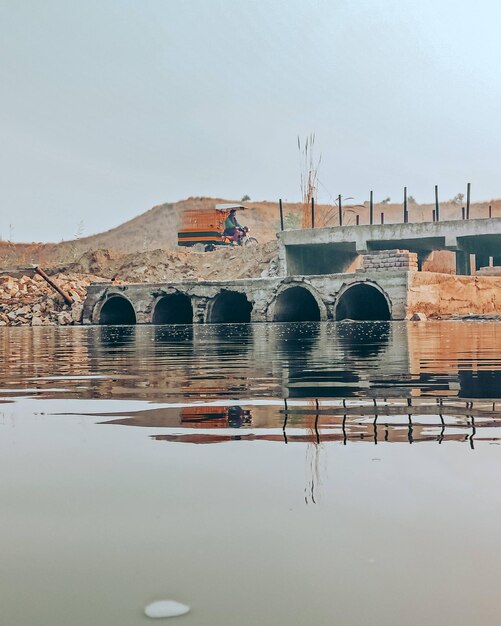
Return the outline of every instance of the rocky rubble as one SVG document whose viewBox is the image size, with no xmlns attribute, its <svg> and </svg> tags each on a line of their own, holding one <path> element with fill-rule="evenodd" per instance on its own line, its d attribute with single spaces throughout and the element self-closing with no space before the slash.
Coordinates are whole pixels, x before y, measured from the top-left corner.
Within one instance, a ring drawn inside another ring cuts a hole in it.
<svg viewBox="0 0 501 626">
<path fill-rule="evenodd" d="M 104 280 L 99 277 L 91 275 L 65 274 L 57 274 L 51 278 L 72 298 L 74 303 L 70 306 L 65 303 L 62 297 L 51 288 L 40 275 L 36 274 L 32 277 L 25 275 L 19 278 L 6 275 L 0 277 L 0 326 L 18 326 L 25 325 L 38 326 L 79 324 L 81 320 L 83 304 L 87 292 L 87 288 L 90 283 Z"/>
</svg>

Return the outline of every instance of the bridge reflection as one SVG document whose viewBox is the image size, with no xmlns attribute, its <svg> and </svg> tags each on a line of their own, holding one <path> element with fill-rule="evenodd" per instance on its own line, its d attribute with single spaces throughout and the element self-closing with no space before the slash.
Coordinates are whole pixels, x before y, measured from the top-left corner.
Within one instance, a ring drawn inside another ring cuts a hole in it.
<svg viewBox="0 0 501 626">
<path fill-rule="evenodd" d="M 390 322 L 246 324 L 138 327 L 134 326 L 40 329 L 16 329 L 16 334 L 3 333 L 0 343 L 0 373 L 4 388 L 0 395 L 0 402 L 20 394 L 47 398 L 112 399 L 131 399 L 163 405 L 225 400 L 234 405 L 242 405 L 242 399 L 288 399 L 351 400 L 436 398 L 473 400 L 501 398 L 501 326 L 497 323 L 460 323 L 450 322 L 410 323 Z M 26 391 L 27 379 L 32 387 Z"/>
<path fill-rule="evenodd" d="M 362 442 L 377 444 L 381 443 L 460 442 L 467 442 L 473 449 L 475 441 L 497 442 L 500 438 L 497 430 L 501 425 L 501 412 L 495 403 L 478 402 L 440 401 L 432 403 L 424 400 L 392 399 L 376 399 L 371 403 L 344 402 L 322 404 L 319 400 L 290 406 L 286 399 L 282 405 L 250 406 L 200 405 L 176 408 L 155 409 L 126 414 L 115 414 L 113 418 L 100 423 L 149 428 L 165 428 L 175 432 L 150 435 L 153 440 L 195 444 L 237 441 L 257 441 L 317 444 L 335 442 L 344 444 Z"/>
</svg>

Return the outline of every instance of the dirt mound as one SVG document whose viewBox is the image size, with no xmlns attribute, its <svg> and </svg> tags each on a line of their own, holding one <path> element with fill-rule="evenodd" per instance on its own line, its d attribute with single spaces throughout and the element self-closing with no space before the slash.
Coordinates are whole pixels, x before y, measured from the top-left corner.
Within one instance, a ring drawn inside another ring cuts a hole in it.
<svg viewBox="0 0 501 626">
<path fill-rule="evenodd" d="M 106 249 L 99 249 L 90 251 L 81 256 L 77 262 L 66 266 L 70 271 L 74 271 L 83 274 L 90 274 L 104 276 L 103 272 L 104 268 L 108 268 L 113 266 L 113 264 L 123 257 L 123 254 L 117 251 Z"/>
<path fill-rule="evenodd" d="M 275 241 L 251 247 L 221 247 L 212 252 L 195 252 L 190 249 L 159 249 L 151 251 L 122 254 L 108 250 L 97 250 L 84 254 L 77 262 L 66 267 L 66 271 L 74 273 L 90 273 L 123 282 L 179 282 L 185 280 L 220 280 L 240 278 L 256 278 L 265 275 L 274 275 L 277 265 L 278 245 Z"/>
</svg>

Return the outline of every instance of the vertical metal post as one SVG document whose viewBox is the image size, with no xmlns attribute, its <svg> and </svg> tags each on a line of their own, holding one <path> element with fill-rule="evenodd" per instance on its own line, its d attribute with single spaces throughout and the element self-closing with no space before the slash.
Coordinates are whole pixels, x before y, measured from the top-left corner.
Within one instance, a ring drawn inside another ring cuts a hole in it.
<svg viewBox="0 0 501 626">
<path fill-rule="evenodd" d="M 280 223 L 281 231 L 285 230 L 284 229 L 284 223 L 283 210 L 282 199 L 279 199 L 279 205 L 280 219 Z"/>
<path fill-rule="evenodd" d="M 436 220 L 436 212 L 434 208 L 432 211 L 432 221 L 435 222 Z"/>
<path fill-rule="evenodd" d="M 466 219 L 469 220 L 470 218 L 470 207 L 471 187 L 471 183 L 468 183 L 467 186 L 467 195 L 466 214 Z"/>
<path fill-rule="evenodd" d="M 439 207 L 438 190 L 438 185 L 435 185 L 435 210 L 436 220 L 437 222 L 440 221 L 440 211 Z"/>
<path fill-rule="evenodd" d="M 489 205 L 488 210 L 488 217 L 491 218 L 492 218 L 492 205 Z"/>
<path fill-rule="evenodd" d="M 313 196 L 311 199 L 311 218 L 312 228 L 315 228 L 315 202 Z"/>
<path fill-rule="evenodd" d="M 403 211 L 403 219 L 404 223 L 408 223 L 408 216 L 407 197 L 407 187 L 404 187 L 404 192 Z"/>
<path fill-rule="evenodd" d="M 357 214 L 356 217 L 356 225 L 359 225 L 360 223 L 360 215 Z"/>
<path fill-rule="evenodd" d="M 371 226 L 374 222 L 374 213 L 373 196 L 373 192 L 371 189 L 370 193 L 370 197 L 369 216 L 369 222 Z"/>
<path fill-rule="evenodd" d="M 381 212 L 381 224 L 384 224 L 384 212 Z"/>
<path fill-rule="evenodd" d="M 465 218 L 465 207 L 463 206 L 461 210 L 462 212 L 462 220 L 466 219 Z"/>
<path fill-rule="evenodd" d="M 343 225 L 342 210 L 342 200 L 341 195 L 338 196 L 339 220 L 339 225 L 341 226 Z"/>
</svg>

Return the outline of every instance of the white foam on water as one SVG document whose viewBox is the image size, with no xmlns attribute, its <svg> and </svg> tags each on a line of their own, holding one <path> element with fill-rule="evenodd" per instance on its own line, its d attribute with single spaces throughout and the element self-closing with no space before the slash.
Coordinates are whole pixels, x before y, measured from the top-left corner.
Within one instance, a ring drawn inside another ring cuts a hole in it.
<svg viewBox="0 0 501 626">
<path fill-rule="evenodd" d="M 164 618 L 175 617 L 183 615 L 190 611 L 190 607 L 174 600 L 160 600 L 147 605 L 144 610 L 145 616 L 152 618 Z"/>
</svg>

